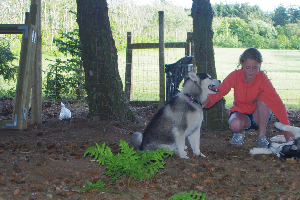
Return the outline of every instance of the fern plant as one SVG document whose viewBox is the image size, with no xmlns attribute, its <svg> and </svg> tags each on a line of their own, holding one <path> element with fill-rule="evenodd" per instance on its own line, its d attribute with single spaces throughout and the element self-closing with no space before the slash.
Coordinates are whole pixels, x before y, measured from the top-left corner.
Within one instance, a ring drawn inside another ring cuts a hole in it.
<svg viewBox="0 0 300 200">
<path fill-rule="evenodd" d="M 96 143 L 96 146 L 91 146 L 85 151 L 84 156 L 90 154 L 96 160 L 98 160 L 99 164 L 105 166 L 107 170 L 103 173 L 109 177 L 112 177 L 111 182 L 113 182 L 125 174 L 129 175 L 133 180 L 137 181 L 142 180 L 146 178 L 148 179 L 154 176 L 155 172 L 158 172 L 158 170 L 164 168 L 165 163 L 164 160 L 166 158 L 173 155 L 173 153 L 167 150 L 158 149 L 154 151 L 134 151 L 132 147 L 131 149 L 126 141 L 121 140 L 119 145 L 121 153 L 114 155 L 109 147 L 104 144 L 102 146 Z"/>
<path fill-rule="evenodd" d="M 196 191 L 191 190 L 188 195 L 187 191 L 184 192 L 186 193 L 181 193 L 173 196 L 168 199 L 170 200 L 205 200 L 206 194 L 204 193 L 199 192 L 199 193 Z"/>
<path fill-rule="evenodd" d="M 105 186 L 105 184 L 102 180 L 98 180 L 100 181 L 96 181 L 98 182 L 94 184 L 90 182 L 87 182 L 86 186 L 79 190 L 78 194 L 79 192 L 79 194 L 85 192 L 89 190 L 96 189 L 100 188 Z"/>
</svg>

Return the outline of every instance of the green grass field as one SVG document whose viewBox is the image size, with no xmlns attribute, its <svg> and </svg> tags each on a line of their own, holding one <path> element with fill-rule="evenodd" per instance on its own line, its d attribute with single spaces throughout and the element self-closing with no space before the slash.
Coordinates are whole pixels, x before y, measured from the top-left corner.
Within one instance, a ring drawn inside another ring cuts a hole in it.
<svg viewBox="0 0 300 200">
<path fill-rule="evenodd" d="M 300 51 L 294 50 L 265 50 L 261 50 L 263 58 L 262 68 L 266 73 L 285 104 L 287 108 L 291 108 L 300 109 Z M 134 50 L 133 56 L 134 96 L 134 100 L 147 101 L 159 100 L 159 85 L 158 62 L 158 50 Z M 216 66 L 218 79 L 222 81 L 229 73 L 237 68 L 239 57 L 245 49 L 233 48 L 215 48 L 215 64 Z M 184 51 L 181 49 L 167 49 L 165 53 L 166 57 L 165 63 L 168 64 L 173 63 L 180 59 L 184 55 Z M 124 84 L 125 68 L 126 63 L 125 56 L 125 52 L 119 52 L 119 68 L 120 74 Z M 233 100 L 233 90 L 227 95 L 225 96 L 226 102 L 226 106 L 231 107 Z"/>
<path fill-rule="evenodd" d="M 264 70 L 272 82 L 287 108 L 291 108 L 300 109 L 300 51 L 296 50 L 260 50 L 263 57 L 262 70 Z M 159 79 L 158 62 L 159 64 L 158 50 L 150 49 L 146 50 L 133 50 L 133 70 L 134 100 L 143 101 L 159 101 Z M 215 48 L 215 64 L 216 66 L 218 79 L 222 81 L 229 73 L 237 68 L 239 57 L 245 49 L 233 48 Z M 165 63 L 170 64 L 175 62 L 184 56 L 184 49 L 166 49 L 165 54 Z M 16 86 L 16 81 L 5 82 L 1 76 L 0 79 L 0 96 L 13 96 L 12 92 Z M 119 71 L 124 85 L 125 70 L 126 62 L 125 52 L 118 52 L 119 64 Z M 43 71 L 47 71 L 47 67 L 50 62 L 45 60 L 45 57 L 55 61 L 54 56 L 43 55 Z M 231 107 L 233 100 L 233 90 L 227 95 L 225 96 L 226 102 L 226 106 Z M 45 85 L 45 78 L 43 82 Z M 45 74 L 43 74 L 44 79 Z"/>
</svg>

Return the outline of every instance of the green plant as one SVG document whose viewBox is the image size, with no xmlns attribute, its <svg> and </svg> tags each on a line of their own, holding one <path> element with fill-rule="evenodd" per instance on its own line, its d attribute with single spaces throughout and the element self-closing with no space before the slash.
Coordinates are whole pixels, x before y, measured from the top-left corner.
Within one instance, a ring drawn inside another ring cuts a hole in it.
<svg viewBox="0 0 300 200">
<path fill-rule="evenodd" d="M 75 93 L 77 99 L 81 100 L 84 95 L 83 90 L 85 77 L 84 76 L 83 68 L 81 58 L 81 51 L 80 42 L 78 34 L 78 29 L 75 29 L 71 32 L 65 33 L 61 33 L 60 38 L 54 38 L 53 42 L 57 45 L 59 52 L 60 52 L 67 56 L 71 55 L 73 57 L 70 59 L 63 60 L 59 58 L 56 59 L 54 64 L 49 64 L 47 73 L 46 77 L 47 81 L 47 84 L 45 88 L 45 92 L 46 96 L 49 96 L 55 99 L 60 99 L 63 94 L 69 94 L 74 95 Z"/>
<path fill-rule="evenodd" d="M 12 62 L 12 61 L 16 59 L 16 58 L 13 53 L 12 53 L 10 48 L 10 44 L 5 38 L 1 38 L 0 41 L 0 75 L 3 76 L 4 80 L 13 80 L 17 74 L 18 70 L 18 66 L 13 65 Z"/>
<path fill-rule="evenodd" d="M 135 180 L 135 181 L 142 180 L 146 178 L 150 178 L 154 176 L 155 172 L 158 172 L 158 170 L 164 168 L 164 159 L 169 156 L 173 156 L 173 153 L 167 150 L 158 149 L 154 151 L 134 151 L 132 147 L 131 149 L 126 141 L 121 140 L 119 145 L 120 147 L 120 153 L 114 155 L 109 147 L 105 146 L 105 142 L 102 146 L 96 143 L 96 146 L 91 146 L 85 151 L 84 156 L 89 154 L 99 161 L 99 165 L 105 165 L 107 171 L 104 172 L 104 174 L 112 178 L 111 182 L 113 182 L 123 175 L 125 174 L 129 175 L 129 178 Z"/>
<path fill-rule="evenodd" d="M 80 189 L 78 193 L 80 194 L 89 190 L 96 189 L 100 188 L 105 186 L 105 184 L 102 180 L 98 180 L 100 181 L 96 181 L 98 182 L 94 184 L 90 182 L 88 182 L 86 184 L 86 186 L 81 189 Z"/>
<path fill-rule="evenodd" d="M 173 196 L 168 199 L 171 200 L 205 200 L 206 194 L 204 193 L 199 192 L 199 193 L 196 191 L 191 191 L 190 190 L 189 195 L 186 190 L 185 193 L 181 193 Z"/>
</svg>

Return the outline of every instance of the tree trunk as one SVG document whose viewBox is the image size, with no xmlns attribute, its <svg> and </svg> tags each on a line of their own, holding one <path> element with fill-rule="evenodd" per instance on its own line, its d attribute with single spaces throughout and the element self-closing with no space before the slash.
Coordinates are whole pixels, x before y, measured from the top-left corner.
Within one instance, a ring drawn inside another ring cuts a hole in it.
<svg viewBox="0 0 300 200">
<path fill-rule="evenodd" d="M 193 0 L 192 10 L 193 24 L 193 35 L 195 55 L 195 60 L 197 67 L 197 72 L 202 72 L 210 74 L 213 78 L 217 78 L 214 58 L 213 39 L 212 23 L 213 15 L 213 10 L 210 3 L 210 0 Z M 202 127 L 206 129 L 213 130 L 219 130 L 228 129 L 228 115 L 225 108 L 225 100 L 223 99 L 217 103 L 210 109 L 206 110 Z"/>
<path fill-rule="evenodd" d="M 129 120 L 133 120 L 133 114 L 130 110 L 128 105 L 126 102 L 121 79 L 118 70 L 117 55 L 117 51 L 114 40 L 112 36 L 108 14 L 108 9 L 106 0 L 77 0 L 77 19 L 79 26 L 79 33 L 82 49 L 82 58 L 85 75 L 85 87 L 87 92 L 87 96 L 89 108 L 89 117 L 98 117 L 102 120 L 106 120 L 111 119 L 124 121 Z"/>
</svg>

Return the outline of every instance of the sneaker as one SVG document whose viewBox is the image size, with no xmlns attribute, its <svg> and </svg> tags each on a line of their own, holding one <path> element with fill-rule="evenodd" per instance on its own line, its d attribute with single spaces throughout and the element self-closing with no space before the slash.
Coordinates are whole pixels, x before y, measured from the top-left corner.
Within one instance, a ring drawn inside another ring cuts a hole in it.
<svg viewBox="0 0 300 200">
<path fill-rule="evenodd" d="M 269 141 L 268 143 L 266 136 L 264 135 L 257 138 L 259 139 L 256 140 L 256 144 L 262 148 L 268 148 Z"/>
<path fill-rule="evenodd" d="M 234 133 L 231 141 L 231 144 L 234 145 L 242 146 L 245 135 L 238 133 Z"/>
</svg>

